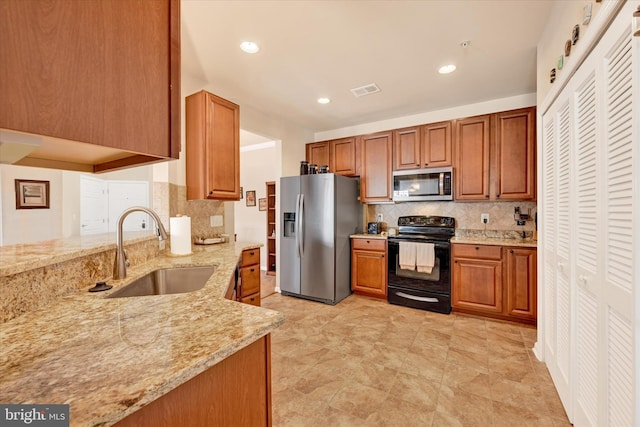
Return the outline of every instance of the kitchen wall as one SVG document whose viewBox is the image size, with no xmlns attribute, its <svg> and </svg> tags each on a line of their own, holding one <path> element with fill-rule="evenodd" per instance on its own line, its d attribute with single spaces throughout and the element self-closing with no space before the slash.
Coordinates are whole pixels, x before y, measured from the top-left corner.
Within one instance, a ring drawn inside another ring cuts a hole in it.
<svg viewBox="0 0 640 427">
<path fill-rule="evenodd" d="M 0 244 L 7 245 L 36 242 L 80 235 L 80 177 L 84 173 L 62 170 L 9 165 L 0 165 L 0 174 L 2 178 L 1 208 L 2 212 L 2 237 Z M 15 190 L 14 183 L 15 179 L 45 180 L 50 182 L 50 209 L 37 209 L 17 210 L 15 206 Z M 99 179 L 110 180 L 153 181 L 153 171 L 149 165 L 96 175 Z M 168 226 L 168 215 L 167 222 L 162 221 Z"/>
<path fill-rule="evenodd" d="M 259 211 L 259 198 L 266 198 L 266 189 L 265 182 L 270 181 L 279 181 L 278 168 L 279 160 L 277 154 L 275 141 L 259 144 L 254 146 L 242 147 L 240 156 L 241 162 L 241 183 L 244 192 L 243 199 L 234 203 L 234 211 L 235 233 L 238 241 L 245 241 L 258 242 L 264 245 L 261 249 L 261 269 L 266 270 L 267 266 L 266 237 L 266 219 L 267 211 Z M 256 206 L 250 207 L 246 206 L 246 191 L 256 190 Z"/>
<path fill-rule="evenodd" d="M 536 94 L 532 93 L 505 98 L 501 98 L 479 103 L 461 106 L 440 110 L 422 113 L 414 115 L 401 117 L 354 126 L 319 132 L 315 133 L 315 137 L 314 141 L 320 141 L 370 133 L 442 121 L 520 108 L 536 105 Z"/>
<path fill-rule="evenodd" d="M 570 55 L 564 58 L 563 69 L 557 69 L 557 62 L 559 57 L 564 54 L 565 41 L 571 39 L 572 30 L 576 24 L 580 24 L 580 39 L 576 45 L 572 47 L 572 51 L 584 47 L 584 38 L 590 31 L 589 25 L 583 25 L 583 8 L 588 4 L 592 5 L 592 21 L 596 18 L 601 9 L 601 4 L 594 1 L 563 1 L 554 3 L 548 21 L 539 41 L 537 49 L 537 105 L 541 106 L 545 98 L 554 85 L 558 85 L 564 79 L 564 75 L 576 59 L 577 55 Z M 556 82 L 552 84 L 549 76 L 551 68 L 556 68 Z"/>
</svg>

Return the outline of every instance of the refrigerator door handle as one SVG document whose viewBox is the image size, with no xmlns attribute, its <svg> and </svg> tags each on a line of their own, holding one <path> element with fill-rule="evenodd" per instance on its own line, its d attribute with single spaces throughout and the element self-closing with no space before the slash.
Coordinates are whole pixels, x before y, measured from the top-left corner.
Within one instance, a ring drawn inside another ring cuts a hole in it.
<svg viewBox="0 0 640 427">
<path fill-rule="evenodd" d="M 295 237 L 295 243 L 298 256 L 300 256 L 300 222 L 299 224 L 300 218 L 300 199 L 301 195 L 297 194 L 296 200 L 295 217 L 295 231 L 294 229 Z"/>
<path fill-rule="evenodd" d="M 299 219 L 299 241 L 298 239 L 299 245 L 299 254 L 301 258 L 304 254 L 304 194 L 300 194 L 300 201 L 299 206 L 300 204 L 299 214 L 300 212 Z"/>
</svg>

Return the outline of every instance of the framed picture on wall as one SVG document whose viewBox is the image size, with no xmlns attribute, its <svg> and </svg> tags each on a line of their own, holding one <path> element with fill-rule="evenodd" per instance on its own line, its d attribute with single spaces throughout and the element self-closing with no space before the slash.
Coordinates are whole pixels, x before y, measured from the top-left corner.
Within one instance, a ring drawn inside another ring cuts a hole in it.
<svg viewBox="0 0 640 427">
<path fill-rule="evenodd" d="M 250 190 L 246 192 L 246 205 L 247 207 L 256 206 L 256 194 L 255 190 Z"/>
<path fill-rule="evenodd" d="M 16 202 L 16 209 L 50 209 L 50 204 L 49 198 L 50 196 L 50 181 L 23 180 L 17 179 L 15 180 Z"/>
<path fill-rule="evenodd" d="M 258 200 L 259 204 L 259 211 L 266 211 L 267 209 L 267 198 L 261 198 Z"/>
</svg>

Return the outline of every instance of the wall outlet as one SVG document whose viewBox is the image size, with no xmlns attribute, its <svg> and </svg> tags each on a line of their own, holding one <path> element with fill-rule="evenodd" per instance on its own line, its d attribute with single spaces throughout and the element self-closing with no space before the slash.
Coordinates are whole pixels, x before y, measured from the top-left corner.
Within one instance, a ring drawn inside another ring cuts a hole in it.
<svg viewBox="0 0 640 427">
<path fill-rule="evenodd" d="M 377 216 L 377 222 L 383 222 L 383 215 L 382 213 L 378 213 Z"/>
<path fill-rule="evenodd" d="M 482 213 L 481 216 L 481 222 L 485 224 L 487 224 L 489 221 L 489 214 L 487 213 Z"/>
<path fill-rule="evenodd" d="M 210 217 L 210 223 L 211 227 L 222 227 L 223 225 L 223 216 L 221 215 L 214 215 Z"/>
</svg>

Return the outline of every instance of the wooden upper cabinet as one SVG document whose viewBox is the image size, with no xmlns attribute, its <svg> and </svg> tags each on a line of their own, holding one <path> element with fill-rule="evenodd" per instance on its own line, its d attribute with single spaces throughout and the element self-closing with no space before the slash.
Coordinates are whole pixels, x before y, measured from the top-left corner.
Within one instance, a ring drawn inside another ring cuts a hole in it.
<svg viewBox="0 0 640 427">
<path fill-rule="evenodd" d="M 0 94 L 0 128 L 55 138 L 44 138 L 41 146 L 16 164 L 98 172 L 178 157 L 180 150 L 180 0 L 146 1 L 74 0 L 55 2 L 9 0 L 0 2 Z"/>
<path fill-rule="evenodd" d="M 455 142 L 455 150 L 456 156 L 454 177 L 456 190 L 455 195 L 455 200 L 486 200 L 490 198 L 489 188 L 490 154 L 490 133 L 491 115 L 484 115 L 456 121 Z"/>
<path fill-rule="evenodd" d="M 324 165 L 329 166 L 331 171 L 331 166 L 330 162 L 331 158 L 330 153 L 330 141 L 326 141 L 322 142 L 311 143 L 306 145 L 306 159 L 309 164 L 315 164 L 319 166 Z"/>
<path fill-rule="evenodd" d="M 358 146 L 356 137 L 351 137 L 334 140 L 311 143 L 306 144 L 306 159 L 309 164 L 315 164 L 319 167 L 323 165 L 329 166 L 329 170 L 334 173 L 347 176 L 355 176 L 359 175 Z"/>
<path fill-rule="evenodd" d="M 416 127 L 395 130 L 394 133 L 393 170 L 397 170 L 418 169 L 430 167 L 443 167 L 452 165 L 452 122 L 448 121 Z"/>
<path fill-rule="evenodd" d="M 422 167 L 421 150 L 421 136 L 420 127 L 410 127 L 412 128 L 399 129 L 394 131 L 393 158 L 393 170 L 417 169 Z"/>
<path fill-rule="evenodd" d="M 239 151 L 239 106 L 231 102 L 203 90 L 186 97 L 186 174 L 187 200 L 211 199 L 218 200 L 240 200 Z"/>
<path fill-rule="evenodd" d="M 452 165 L 452 121 L 443 122 L 426 125 L 422 127 L 422 143 L 421 147 L 422 157 L 422 163 L 423 167 L 443 167 Z"/>
<path fill-rule="evenodd" d="M 493 164 L 494 194 L 496 199 L 507 200 L 535 200 L 535 152 L 536 148 L 535 133 L 535 107 L 496 113 L 494 160 Z"/>
<path fill-rule="evenodd" d="M 360 183 L 361 203 L 391 202 L 393 193 L 392 182 L 392 145 L 393 139 L 391 131 L 361 136 L 361 163 L 362 171 Z"/>
<path fill-rule="evenodd" d="M 351 176 L 357 175 L 357 160 L 356 137 L 350 137 L 331 141 L 331 158 L 330 171 L 340 175 Z"/>
</svg>

